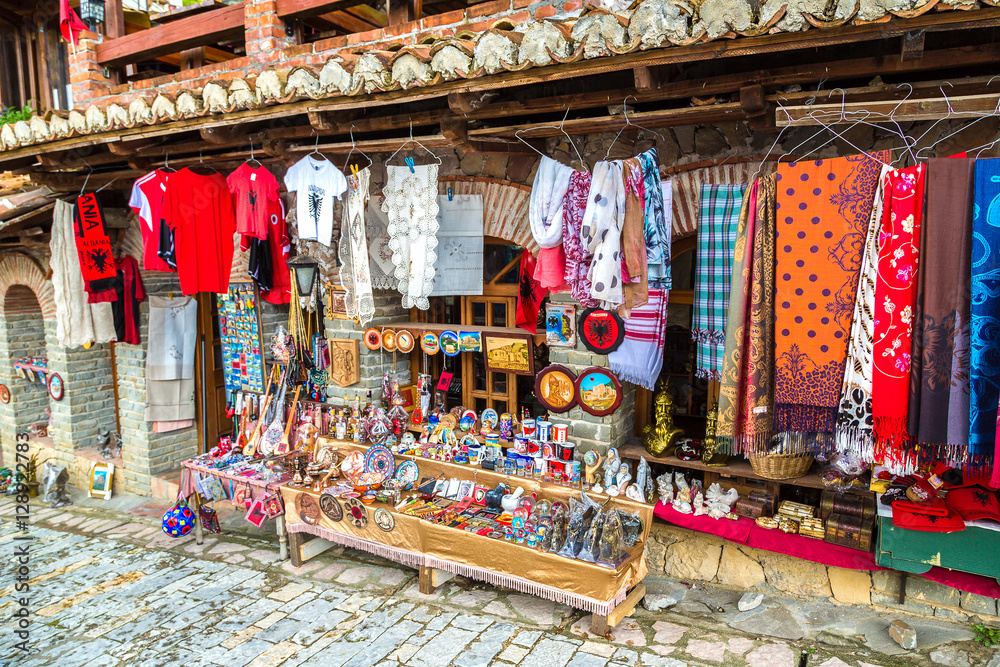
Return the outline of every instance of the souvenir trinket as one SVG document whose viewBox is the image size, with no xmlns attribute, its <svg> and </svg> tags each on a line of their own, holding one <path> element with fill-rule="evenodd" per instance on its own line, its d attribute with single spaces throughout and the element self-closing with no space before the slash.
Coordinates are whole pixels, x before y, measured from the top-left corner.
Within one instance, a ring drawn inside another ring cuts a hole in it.
<svg viewBox="0 0 1000 667">
<path fill-rule="evenodd" d="M 392 452 L 385 445 L 376 444 L 369 447 L 364 456 L 364 468 L 365 472 L 378 474 L 380 477 L 380 483 L 392 477 L 395 471 L 395 462 Z"/>
<path fill-rule="evenodd" d="M 522 419 L 522 432 L 525 437 L 530 440 L 535 438 L 536 430 L 536 420 L 533 418 Z M 537 397 L 537 390 L 536 395 Z"/>
<path fill-rule="evenodd" d="M 368 521 L 368 516 L 367 509 L 358 497 L 353 497 L 346 500 L 345 505 L 345 514 L 356 528 L 366 528 Z"/>
<path fill-rule="evenodd" d="M 319 499 L 319 506 L 324 515 L 334 522 L 338 522 L 342 520 L 343 516 L 343 510 L 336 498 L 329 494 L 323 493 Z"/>
<path fill-rule="evenodd" d="M 624 323 L 617 313 L 597 308 L 589 308 L 583 312 L 580 318 L 580 324 L 578 332 L 586 347 L 591 351 L 599 354 L 606 355 L 618 349 L 623 341 L 625 334 Z"/>
<path fill-rule="evenodd" d="M 445 356 L 452 357 L 457 356 L 460 352 L 459 338 L 457 333 L 451 330 L 447 330 L 440 333 L 439 342 L 441 350 Z"/>
<path fill-rule="evenodd" d="M 395 352 L 397 348 L 396 333 L 393 329 L 387 329 L 382 332 L 382 338 L 381 345 L 383 350 L 387 352 Z"/>
<path fill-rule="evenodd" d="M 546 344 L 550 347 L 576 347 L 576 309 L 574 305 L 553 304 L 549 302 L 546 306 L 545 322 L 546 326 Z"/>
<path fill-rule="evenodd" d="M 396 334 L 396 338 L 395 342 L 397 350 L 402 353 L 407 354 L 413 350 L 414 346 L 414 338 L 412 333 L 407 330 L 399 330 Z"/>
<path fill-rule="evenodd" d="M 513 439 L 514 421 L 513 416 L 507 412 L 500 415 L 498 425 L 500 438 L 508 442 Z"/>
<path fill-rule="evenodd" d="M 377 328 L 370 328 L 365 333 L 363 339 L 367 348 L 373 351 L 375 351 L 381 348 L 382 342 L 382 337 Z"/>
<path fill-rule="evenodd" d="M 562 443 L 566 443 L 568 434 L 568 426 L 564 424 L 554 424 L 552 427 L 552 438 L 553 442 L 561 444 Z"/>
<path fill-rule="evenodd" d="M 472 431 L 476 424 L 477 418 L 475 411 L 471 410 L 465 410 L 462 414 L 459 424 L 460 427 L 463 432 L 468 432 Z"/>
<path fill-rule="evenodd" d="M 668 389 L 664 387 L 654 398 L 654 411 L 655 425 L 646 425 L 643 429 L 643 445 L 648 452 L 654 456 L 666 456 L 672 454 L 677 441 L 683 434 L 682 430 L 674 426 L 673 417 L 673 399 Z"/>
<path fill-rule="evenodd" d="M 319 505 L 315 499 L 307 493 L 299 493 L 295 499 L 295 508 L 301 520 L 308 524 L 313 525 L 317 524 L 319 520 L 321 510 Z"/>
<path fill-rule="evenodd" d="M 482 413 L 480 418 L 481 434 L 484 435 L 494 430 L 498 423 L 499 417 L 495 409 L 491 408 L 487 408 Z"/>
<path fill-rule="evenodd" d="M 394 518 L 390 512 L 383 508 L 377 508 L 374 512 L 373 518 L 377 526 L 384 532 L 391 532 L 394 528 Z"/>
<path fill-rule="evenodd" d="M 421 348 L 423 352 L 429 355 L 436 355 L 440 349 L 440 344 L 437 335 L 431 332 L 425 332 L 421 337 L 420 342 Z"/>
<path fill-rule="evenodd" d="M 607 369 L 596 367 L 590 367 L 579 375 L 576 382 L 577 400 L 584 411 L 595 416 L 605 416 L 614 412 L 620 405 L 622 398 L 622 387 L 617 377 Z"/>
<path fill-rule="evenodd" d="M 482 348 L 481 332 L 463 332 L 465 331 L 459 333 L 459 348 L 461 352 L 480 352 Z"/>
<path fill-rule="evenodd" d="M 491 372 L 510 373 L 532 376 L 534 372 L 533 339 L 528 333 L 523 336 L 499 336 L 487 335 L 484 342 L 485 348 L 486 370 Z"/>
<path fill-rule="evenodd" d="M 194 527 L 195 517 L 194 513 L 183 499 L 179 499 L 172 508 L 165 513 L 162 518 L 161 524 L 163 532 L 173 537 L 180 537 L 188 534 Z"/>
</svg>

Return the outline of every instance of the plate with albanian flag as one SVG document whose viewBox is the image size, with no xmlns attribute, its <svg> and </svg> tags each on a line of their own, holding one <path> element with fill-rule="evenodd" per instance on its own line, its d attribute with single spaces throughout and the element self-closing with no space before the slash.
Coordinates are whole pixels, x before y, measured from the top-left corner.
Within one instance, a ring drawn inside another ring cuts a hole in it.
<svg viewBox="0 0 1000 667">
<path fill-rule="evenodd" d="M 597 308 L 587 308 L 580 317 L 578 333 L 587 348 L 593 352 L 606 355 L 618 349 L 624 339 L 625 330 L 623 321 L 616 313 Z"/>
</svg>

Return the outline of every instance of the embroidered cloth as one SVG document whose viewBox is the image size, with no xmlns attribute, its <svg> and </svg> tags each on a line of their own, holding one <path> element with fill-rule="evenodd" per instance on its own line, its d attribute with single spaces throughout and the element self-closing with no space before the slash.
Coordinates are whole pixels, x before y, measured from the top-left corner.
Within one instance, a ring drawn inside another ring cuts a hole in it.
<svg viewBox="0 0 1000 667">
<path fill-rule="evenodd" d="M 649 289 L 648 301 L 645 305 L 632 309 L 630 316 L 624 320 L 625 336 L 619 348 L 608 355 L 610 369 L 621 379 L 653 391 L 663 365 L 663 350 L 667 317 L 668 291 L 659 288 Z"/>
<path fill-rule="evenodd" d="M 397 290 L 402 294 L 402 308 L 407 309 L 415 307 L 426 311 L 429 307 L 428 297 L 433 287 L 435 264 L 437 258 L 438 206 L 437 201 L 438 179 L 438 164 L 413 166 L 386 166 L 387 178 L 383 192 L 386 198 L 382 206 L 388 215 L 388 233 Z"/>
<path fill-rule="evenodd" d="M 872 155 L 780 164 L 777 169 L 776 326 L 775 431 L 832 433 L 841 394 L 847 345 L 857 288 L 858 275 L 881 165 L 889 160 L 888 150 Z"/>
<path fill-rule="evenodd" d="M 370 170 L 366 168 L 347 177 L 348 187 L 348 195 L 345 208 L 346 230 L 347 243 L 341 242 L 341 250 L 346 244 L 350 257 L 350 271 L 346 270 L 348 262 L 342 262 L 341 283 L 348 289 L 347 310 L 348 316 L 356 318 L 362 326 L 366 326 L 372 319 L 375 313 L 365 220 L 365 213 L 369 197 Z"/>
<path fill-rule="evenodd" d="M 875 325 L 873 350 L 872 405 L 874 421 L 874 434 L 878 448 L 885 448 L 883 457 L 876 458 L 896 465 L 904 459 L 909 437 L 907 431 L 913 323 L 919 261 L 925 166 L 918 166 L 890 171 L 884 181 L 882 226 L 879 238 L 879 255 L 875 294 Z"/>
<path fill-rule="evenodd" d="M 565 253 L 565 283 L 570 286 L 571 296 L 585 308 L 598 306 L 598 301 L 591 296 L 591 286 L 588 276 L 592 256 L 586 245 L 581 239 L 581 230 L 584 213 L 586 209 L 592 178 L 589 172 L 573 171 L 564 199 L 563 232 L 563 245 Z"/>
<path fill-rule="evenodd" d="M 718 379 L 721 373 L 725 344 L 726 319 L 731 285 L 733 256 L 739 218 L 746 185 L 714 185 L 706 184 L 702 186 L 695 278 L 695 299 L 692 329 L 692 336 L 697 344 L 696 373 L 697 377 Z"/>
<path fill-rule="evenodd" d="M 481 295 L 483 291 L 483 248 L 484 204 L 482 195 L 454 194 L 450 200 L 447 195 L 438 195 L 439 212 L 438 217 L 439 224 L 437 258 L 432 296 L 461 295 Z"/>
</svg>

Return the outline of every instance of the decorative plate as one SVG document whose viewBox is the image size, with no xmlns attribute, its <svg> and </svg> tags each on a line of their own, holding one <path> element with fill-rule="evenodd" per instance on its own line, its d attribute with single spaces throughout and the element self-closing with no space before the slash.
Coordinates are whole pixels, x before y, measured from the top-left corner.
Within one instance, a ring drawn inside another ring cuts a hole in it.
<svg viewBox="0 0 1000 667">
<path fill-rule="evenodd" d="M 420 343 L 422 351 L 427 354 L 432 355 L 436 354 L 440 349 L 440 345 L 438 337 L 433 332 L 425 332 L 421 337 Z"/>
<path fill-rule="evenodd" d="M 604 416 L 613 413 L 620 405 L 622 398 L 622 389 L 618 378 L 608 370 L 600 367 L 591 367 L 581 372 L 576 381 L 576 398 L 583 410 L 594 416 Z"/>
<path fill-rule="evenodd" d="M 490 431 L 494 430 L 499 420 L 499 416 L 495 409 L 491 408 L 488 408 L 483 411 L 480 419 L 480 423 L 483 431 Z"/>
<path fill-rule="evenodd" d="M 388 352 L 394 352 L 397 348 L 396 331 L 389 329 L 382 332 L 382 349 Z"/>
<path fill-rule="evenodd" d="M 396 347 L 399 352 L 404 353 L 410 353 L 414 347 L 414 339 L 412 333 L 406 330 L 401 330 L 396 333 Z"/>
<path fill-rule="evenodd" d="M 377 526 L 384 532 L 391 532 L 394 527 L 394 518 L 390 512 L 383 508 L 377 508 L 374 512 L 373 518 Z"/>
<path fill-rule="evenodd" d="M 545 368 L 536 376 L 535 385 L 535 396 L 540 404 L 551 412 L 556 413 L 566 412 L 576 405 L 577 401 L 575 384 L 577 377 L 573 372 L 563 366 L 554 364 Z"/>
<path fill-rule="evenodd" d="M 346 477 L 350 477 L 364 470 L 364 454 L 357 451 L 349 452 L 341 463 L 341 470 Z"/>
<path fill-rule="evenodd" d="M 0 385 L 0 403 L 9 404 L 11 400 L 11 395 L 9 389 L 6 385 Z"/>
<path fill-rule="evenodd" d="M 410 486 L 418 480 L 419 476 L 419 470 L 416 462 L 407 460 L 400 464 L 397 468 L 395 474 L 395 478 L 400 485 L 406 487 Z"/>
<path fill-rule="evenodd" d="M 367 509 L 360 499 L 355 497 L 346 500 L 345 504 L 346 516 L 356 528 L 365 528 L 368 523 L 368 516 Z"/>
<path fill-rule="evenodd" d="M 54 373 L 49 376 L 48 383 L 48 392 L 52 399 L 56 401 L 61 401 L 64 394 L 64 387 L 62 379 L 60 375 L 56 373 Z"/>
<path fill-rule="evenodd" d="M 459 338 L 457 333 L 455 331 L 447 330 L 440 334 L 439 342 L 442 352 L 447 356 L 452 357 L 457 356 L 460 352 Z"/>
<path fill-rule="evenodd" d="M 380 349 L 382 342 L 382 337 L 379 331 L 374 328 L 369 328 L 364 335 L 364 340 L 366 347 L 373 351 Z"/>
<path fill-rule="evenodd" d="M 369 447 L 365 455 L 364 462 L 364 472 L 377 473 L 381 476 L 380 482 L 384 481 L 392 477 L 395 470 L 395 464 L 394 457 L 391 451 L 383 445 L 376 444 Z"/>
<path fill-rule="evenodd" d="M 605 355 L 618 349 L 624 339 L 625 330 L 623 321 L 616 313 L 596 308 L 588 308 L 581 314 L 578 333 L 587 348 L 596 353 Z"/>
<path fill-rule="evenodd" d="M 338 501 L 331 495 L 323 493 L 320 497 L 319 502 L 320 508 L 325 516 L 335 522 L 340 522 L 343 518 L 343 509 Z"/>
<path fill-rule="evenodd" d="M 320 507 L 316 500 L 310 495 L 306 493 L 300 493 L 295 500 L 296 509 L 301 519 L 308 524 L 313 525 L 318 523 L 320 515 Z"/>
<path fill-rule="evenodd" d="M 482 337 L 480 332 L 467 332 L 463 331 L 459 333 L 459 347 L 461 352 L 480 352 L 482 349 Z"/>
</svg>

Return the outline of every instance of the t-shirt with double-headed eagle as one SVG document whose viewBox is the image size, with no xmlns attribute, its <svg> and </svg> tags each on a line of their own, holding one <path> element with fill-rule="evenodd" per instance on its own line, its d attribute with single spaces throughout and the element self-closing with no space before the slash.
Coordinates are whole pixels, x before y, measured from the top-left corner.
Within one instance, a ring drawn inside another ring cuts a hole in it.
<svg viewBox="0 0 1000 667">
<path fill-rule="evenodd" d="M 291 167 L 286 174 L 284 181 L 288 191 L 297 193 L 296 215 L 298 228 L 298 237 L 302 240 L 315 240 L 330 247 L 332 240 L 334 199 L 339 199 L 348 187 L 345 176 L 326 158 L 307 155 Z"/>
<path fill-rule="evenodd" d="M 237 233 L 263 240 L 268 238 L 268 225 L 271 209 L 271 202 L 277 201 L 279 186 L 277 180 L 269 170 L 261 165 L 256 168 L 245 162 L 229 175 L 226 180 L 233 197 L 235 212 Z"/>
</svg>

